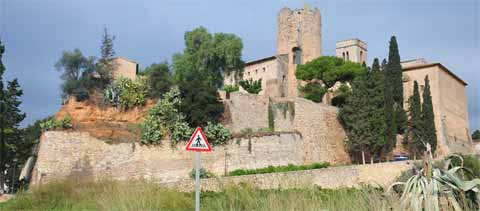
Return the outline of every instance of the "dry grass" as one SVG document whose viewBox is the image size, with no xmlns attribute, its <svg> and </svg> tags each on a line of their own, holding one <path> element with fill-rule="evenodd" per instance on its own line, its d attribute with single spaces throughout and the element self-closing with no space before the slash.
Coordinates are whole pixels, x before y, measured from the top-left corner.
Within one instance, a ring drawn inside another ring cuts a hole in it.
<svg viewBox="0 0 480 211">
<path fill-rule="evenodd" d="M 112 181 L 102 181 L 85 183 L 63 182 L 51 183 L 18 195 L 15 199 L 0 205 L 0 210 L 194 210 L 194 193 L 183 193 L 164 188 L 156 184 L 143 181 L 116 182 Z M 393 203 L 390 197 L 383 196 L 383 191 L 371 188 L 355 189 L 340 189 L 332 190 L 316 188 L 304 188 L 284 190 L 260 190 L 253 188 L 248 184 L 227 187 L 220 192 L 202 192 L 202 210 L 382 210 L 390 208 Z"/>
</svg>

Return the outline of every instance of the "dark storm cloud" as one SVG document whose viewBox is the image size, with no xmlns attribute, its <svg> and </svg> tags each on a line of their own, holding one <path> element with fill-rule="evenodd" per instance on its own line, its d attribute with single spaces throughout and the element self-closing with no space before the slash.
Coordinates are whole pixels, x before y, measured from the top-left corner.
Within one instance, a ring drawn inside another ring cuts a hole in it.
<svg viewBox="0 0 480 211">
<path fill-rule="evenodd" d="M 248 60 L 276 54 L 276 14 L 284 6 L 301 7 L 303 2 L 319 8 L 322 14 L 323 52 L 326 56 L 334 54 L 335 42 L 342 39 L 357 37 L 367 42 L 370 63 L 374 57 L 384 58 L 387 54 L 389 36 L 396 35 L 399 42 L 400 52 L 403 60 L 423 57 L 429 61 L 437 61 L 441 62 L 469 84 L 467 88 L 469 115 L 471 130 L 480 128 L 480 96 L 479 92 L 480 66 L 477 56 L 480 51 L 479 2 L 474 0 L 462 1 L 415 1 L 411 0 L 385 1 L 376 0 L 360 1 L 338 1 L 329 0 L 315 1 L 248 1 L 244 0 L 226 1 L 217 0 L 211 1 L 175 0 L 159 1 L 100 1 L 94 0 L 80 1 L 46 0 L 0 0 L 0 35 L 7 49 L 4 61 L 7 68 L 6 79 L 18 78 L 25 92 L 22 109 L 28 113 L 27 123 L 54 113 L 60 107 L 58 73 L 54 70 L 53 65 L 63 50 L 81 49 L 84 54 L 98 56 L 100 39 L 103 27 L 107 26 L 112 34 L 116 35 L 115 47 L 117 54 L 139 62 L 142 66 L 170 59 L 173 53 L 181 51 L 183 47 L 183 32 L 201 25 L 213 32 L 225 32 L 234 33 L 241 37 L 244 43 L 243 59 Z"/>
</svg>

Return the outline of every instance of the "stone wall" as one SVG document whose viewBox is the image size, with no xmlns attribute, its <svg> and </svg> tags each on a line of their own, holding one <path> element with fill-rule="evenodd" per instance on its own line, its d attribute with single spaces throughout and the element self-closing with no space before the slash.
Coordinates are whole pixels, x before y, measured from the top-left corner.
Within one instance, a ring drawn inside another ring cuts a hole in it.
<svg viewBox="0 0 480 211">
<path fill-rule="evenodd" d="M 333 163 L 349 163 L 350 159 L 344 147 L 344 142 L 346 135 L 337 118 L 338 108 L 321 103 L 317 103 L 301 98 L 296 98 L 292 100 L 288 98 L 272 98 L 268 99 L 264 97 L 256 95 L 246 94 L 236 92 L 230 94 L 230 99 L 224 101 L 228 108 L 228 115 L 231 120 L 227 126 L 235 132 L 239 132 L 248 128 L 254 131 L 269 127 L 268 120 L 269 106 L 273 113 L 275 131 L 280 131 L 299 132 L 302 136 L 303 152 L 303 158 L 304 162 L 309 163 L 316 161 L 323 161 Z"/>
<path fill-rule="evenodd" d="M 205 179 L 201 179 L 201 188 L 205 191 L 217 191 L 228 185 L 244 183 L 248 183 L 258 188 L 263 189 L 293 188 L 319 186 L 323 188 L 328 188 L 332 189 L 344 187 L 357 187 L 366 184 L 388 188 L 401 173 L 411 168 L 410 161 L 402 161 L 404 162 L 381 163 L 375 164 L 345 166 L 333 167 L 321 169 L 276 173 L 262 174 L 228 177 Z M 188 179 L 182 181 L 164 184 L 167 186 L 185 192 L 190 192 L 194 190 L 194 179 Z"/>
<path fill-rule="evenodd" d="M 32 185 L 57 179 L 74 178 L 82 179 L 87 178 L 101 179 L 106 178 L 119 180 L 134 179 L 149 179 L 159 182 L 172 182 L 187 178 L 189 173 L 194 166 L 194 153 L 185 151 L 183 142 L 173 149 L 165 139 L 163 146 L 144 146 L 134 142 L 130 143 L 109 144 L 104 141 L 96 139 L 85 132 L 73 132 L 51 131 L 43 134 L 40 143 L 37 161 L 32 174 Z M 293 133 L 280 133 L 270 136 L 247 138 L 235 138 L 227 145 L 214 147 L 212 152 L 202 154 L 202 167 L 216 175 L 223 175 L 227 172 L 241 168 L 248 169 L 261 168 L 271 165 L 275 166 L 293 164 L 299 165 L 303 164 L 302 140 L 299 134 Z"/>
</svg>

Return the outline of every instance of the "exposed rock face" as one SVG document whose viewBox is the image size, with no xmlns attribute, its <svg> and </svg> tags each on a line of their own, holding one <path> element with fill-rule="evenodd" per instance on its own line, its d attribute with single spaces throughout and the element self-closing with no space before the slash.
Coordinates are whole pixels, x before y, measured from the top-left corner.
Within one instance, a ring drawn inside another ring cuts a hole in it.
<svg viewBox="0 0 480 211">
<path fill-rule="evenodd" d="M 78 131 L 84 131 L 97 138 L 121 142 L 138 140 L 138 124 L 142 122 L 144 117 L 150 108 L 154 105 L 153 101 L 148 101 L 144 107 L 136 108 L 126 111 L 121 110 L 120 108 L 112 107 L 101 107 L 98 102 L 92 101 L 78 102 L 71 98 L 60 109 L 55 116 L 58 119 L 63 117 L 70 116 L 75 130 Z"/>
</svg>

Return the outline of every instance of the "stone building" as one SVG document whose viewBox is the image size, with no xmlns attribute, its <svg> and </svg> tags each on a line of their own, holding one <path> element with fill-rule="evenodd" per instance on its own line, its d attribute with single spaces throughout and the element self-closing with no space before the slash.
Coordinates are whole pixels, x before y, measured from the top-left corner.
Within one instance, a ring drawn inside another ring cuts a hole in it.
<svg viewBox="0 0 480 211">
<path fill-rule="evenodd" d="M 113 62 L 115 67 L 113 73 L 112 71 L 112 76 L 114 80 L 115 80 L 121 77 L 130 79 L 135 80 L 138 73 L 138 67 L 139 67 L 138 63 L 122 57 L 116 57 L 112 60 Z"/>
<path fill-rule="evenodd" d="M 467 106 L 467 99 L 465 91 L 467 83 L 461 79 L 440 63 L 428 63 L 422 58 L 413 60 L 402 62 L 404 87 L 405 108 L 408 108 L 407 101 L 409 97 L 413 94 L 413 85 L 414 81 L 418 82 L 421 97 L 425 87 L 424 79 L 428 75 L 431 92 L 433 107 L 435 118 L 435 125 L 438 143 L 437 151 L 439 155 L 444 155 L 455 152 L 464 153 L 473 153 L 473 145 L 471 139 L 469 130 Z"/>
<path fill-rule="evenodd" d="M 258 80 L 262 78 L 262 90 L 259 95 L 267 97 L 286 97 L 291 99 L 299 96 L 298 87 L 303 83 L 295 78 L 295 72 L 297 65 L 302 64 L 322 56 L 322 46 L 321 15 L 319 9 L 306 6 L 300 9 L 282 8 L 278 14 L 277 51 L 275 56 L 263 58 L 246 63 L 242 76 L 236 78 L 231 75 L 226 75 L 224 81 L 226 85 L 236 84 L 239 80 L 248 79 Z M 435 118 L 435 124 L 439 143 L 438 148 L 439 155 L 455 152 L 468 153 L 473 149 L 469 134 L 467 107 L 467 101 L 465 91 L 466 83 L 440 63 L 428 63 L 422 59 L 402 62 L 404 81 L 404 99 L 408 100 L 413 90 L 413 81 L 417 80 L 422 90 L 425 76 L 428 75 L 430 81 Z M 335 55 L 348 61 L 363 63 L 367 61 L 367 43 L 357 38 L 338 41 L 336 45 Z M 330 102 L 333 93 L 327 93 L 324 97 L 324 102 Z M 337 83 L 334 88 L 341 85 Z"/>
<path fill-rule="evenodd" d="M 262 91 L 259 95 L 264 95 L 272 97 L 286 97 L 293 98 L 298 96 L 298 86 L 301 82 L 296 79 L 295 74 L 296 66 L 305 63 L 321 56 L 322 55 L 321 30 L 321 18 L 320 11 L 316 8 L 311 8 L 307 5 L 303 8 L 293 10 L 285 7 L 279 12 L 278 17 L 277 48 L 277 55 L 252 61 L 246 63 L 242 78 L 237 78 L 233 75 L 226 75 L 224 81 L 226 85 L 236 84 L 241 79 L 251 79 L 255 80 L 262 79 Z"/>
</svg>

